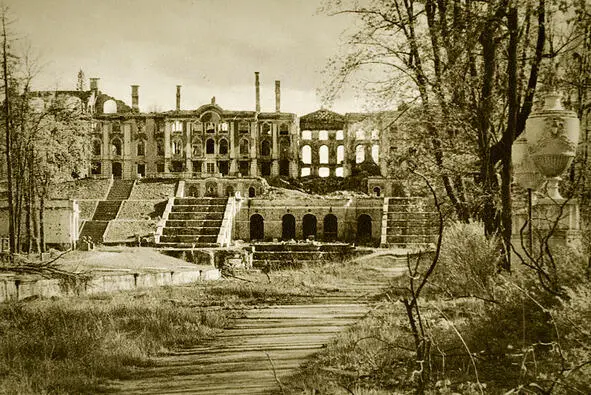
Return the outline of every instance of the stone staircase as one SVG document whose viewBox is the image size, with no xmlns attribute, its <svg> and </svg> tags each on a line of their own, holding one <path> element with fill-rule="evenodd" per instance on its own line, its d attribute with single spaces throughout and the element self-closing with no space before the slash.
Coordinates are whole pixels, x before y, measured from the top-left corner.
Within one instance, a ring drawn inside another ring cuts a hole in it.
<svg viewBox="0 0 591 395">
<path fill-rule="evenodd" d="M 334 262 L 342 261 L 351 255 L 355 249 L 352 245 L 340 243 L 325 243 L 321 244 L 303 243 L 260 243 L 254 244 L 253 261 L 253 267 L 258 268 L 268 267 L 272 270 L 290 268 L 299 268 L 310 265 L 317 265 L 327 261 Z"/>
<path fill-rule="evenodd" d="M 107 196 L 106 200 L 99 201 L 94 213 L 92 220 L 85 222 L 79 236 L 79 240 L 88 237 L 96 243 L 102 243 L 105 231 L 110 221 L 116 218 L 123 201 L 129 198 L 134 185 L 134 181 L 122 180 L 114 180 Z"/>
<path fill-rule="evenodd" d="M 426 199 L 402 197 L 386 198 L 384 218 L 385 233 L 381 243 L 383 247 L 420 248 L 428 247 L 436 242 L 438 219 L 437 214 L 427 203 Z"/>
<path fill-rule="evenodd" d="M 168 216 L 157 246 L 167 248 L 196 248 L 219 247 L 217 241 L 226 208 L 227 202 L 227 198 L 183 198 L 177 197 Z"/>
</svg>

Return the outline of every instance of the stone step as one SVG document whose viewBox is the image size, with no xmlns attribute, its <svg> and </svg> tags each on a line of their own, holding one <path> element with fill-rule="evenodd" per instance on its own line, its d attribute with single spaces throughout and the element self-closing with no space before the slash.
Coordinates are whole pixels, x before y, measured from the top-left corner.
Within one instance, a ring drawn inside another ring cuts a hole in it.
<svg viewBox="0 0 591 395">
<path fill-rule="evenodd" d="M 301 251 L 295 252 L 288 252 L 266 251 L 258 251 L 256 249 L 253 255 L 253 259 L 258 260 L 280 260 L 284 261 L 303 260 L 311 260 L 309 261 L 334 258 L 342 254 L 335 253 L 319 251 L 311 252 L 305 252 Z"/>
<path fill-rule="evenodd" d="M 163 229 L 163 235 L 170 236 L 176 236 L 187 235 L 192 236 L 209 235 L 213 235 L 217 236 L 219 233 L 220 227 L 187 227 L 183 228 L 179 227 L 168 227 L 168 226 Z"/>
<path fill-rule="evenodd" d="M 350 251 L 354 248 L 348 244 L 320 244 L 298 243 L 287 243 L 283 244 L 279 243 L 267 244 L 255 244 L 255 250 L 261 252 L 265 251 L 288 252 L 292 251 L 295 252 L 299 251 L 304 252 L 322 251 L 325 252 L 341 252 Z"/>
<path fill-rule="evenodd" d="M 200 242 L 196 243 L 174 242 L 164 242 L 161 240 L 157 245 L 158 248 L 164 250 L 191 250 L 194 248 L 216 248 L 220 246 L 217 242 Z"/>
<path fill-rule="evenodd" d="M 171 212 L 185 212 L 208 213 L 224 213 L 226 206 L 224 205 L 178 205 L 175 204 L 172 208 Z"/>
<path fill-rule="evenodd" d="M 223 220 L 223 212 L 198 213 L 194 212 L 171 212 L 169 215 L 168 220 Z"/>
<path fill-rule="evenodd" d="M 122 203 L 121 201 L 99 201 L 92 220 L 95 221 L 109 221 L 115 219 Z"/>
<path fill-rule="evenodd" d="M 166 227 L 174 228 L 175 227 L 220 227 L 222 223 L 222 220 L 207 219 L 201 220 L 170 220 L 170 219 L 166 221 Z"/>
<path fill-rule="evenodd" d="M 200 198 L 189 197 L 185 198 L 175 198 L 174 205 L 196 205 L 200 206 L 205 205 L 221 205 L 226 206 L 227 202 L 227 198 Z"/>
<path fill-rule="evenodd" d="M 195 236 L 191 235 L 177 235 L 173 236 L 169 235 L 164 235 L 160 237 L 160 243 L 186 243 L 190 245 L 193 243 L 217 243 L 217 235 L 199 235 Z"/>
</svg>

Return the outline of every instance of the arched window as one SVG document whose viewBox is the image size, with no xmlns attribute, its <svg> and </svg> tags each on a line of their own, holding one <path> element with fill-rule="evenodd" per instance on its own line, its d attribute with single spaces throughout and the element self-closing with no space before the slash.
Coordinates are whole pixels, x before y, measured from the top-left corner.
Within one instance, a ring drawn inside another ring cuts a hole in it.
<svg viewBox="0 0 591 395">
<path fill-rule="evenodd" d="M 122 143 L 120 139 L 118 138 L 116 138 L 112 140 L 111 145 L 111 154 L 117 156 L 121 156 L 122 152 Z"/>
<path fill-rule="evenodd" d="M 327 145 L 322 145 L 319 149 L 319 160 L 321 164 L 328 164 L 329 162 L 329 149 Z"/>
<path fill-rule="evenodd" d="M 289 126 L 286 124 L 281 124 L 279 130 L 279 134 L 282 135 L 288 135 L 289 133 Z"/>
<path fill-rule="evenodd" d="M 261 134 L 265 135 L 269 135 L 271 131 L 271 124 L 267 123 L 263 123 L 261 127 Z"/>
<path fill-rule="evenodd" d="M 174 155 L 178 155 L 182 154 L 183 150 L 183 143 L 181 139 L 174 139 L 172 142 L 172 152 Z"/>
<path fill-rule="evenodd" d="M 371 155 L 374 162 L 375 163 L 377 164 L 379 161 L 379 145 L 374 144 L 371 149 Z"/>
<path fill-rule="evenodd" d="M 264 240 L 264 218 L 259 214 L 255 214 L 250 217 L 250 240 Z"/>
<path fill-rule="evenodd" d="M 163 140 L 159 139 L 156 143 L 157 155 L 159 156 L 163 156 L 164 154 L 164 145 Z"/>
<path fill-rule="evenodd" d="M 215 150 L 215 144 L 214 140 L 210 138 L 206 142 L 206 154 L 214 154 Z"/>
<path fill-rule="evenodd" d="M 249 155 L 249 143 L 247 139 L 242 139 L 240 142 L 240 155 Z"/>
<path fill-rule="evenodd" d="M 376 186 L 376 187 L 373 188 L 373 191 L 376 197 L 380 197 L 381 195 L 381 188 Z"/>
<path fill-rule="evenodd" d="M 192 145 L 192 156 L 197 158 L 202 156 L 202 143 L 200 139 L 194 139 Z"/>
<path fill-rule="evenodd" d="M 225 139 L 221 139 L 219 145 L 219 154 L 223 155 L 227 155 L 228 153 L 228 141 Z"/>
<path fill-rule="evenodd" d="M 261 156 L 270 156 L 271 152 L 270 142 L 267 140 L 263 140 L 261 144 Z"/>
<path fill-rule="evenodd" d="M 145 143 L 143 140 L 139 140 L 137 144 L 137 156 L 145 156 Z"/>
<path fill-rule="evenodd" d="M 305 164 L 311 164 L 312 162 L 312 156 L 311 147 L 308 145 L 306 145 L 302 147 L 302 162 Z"/>
<path fill-rule="evenodd" d="M 282 218 L 282 239 L 284 240 L 288 240 L 295 239 L 296 235 L 296 231 L 295 218 L 292 214 L 285 214 Z"/>
<path fill-rule="evenodd" d="M 249 187 L 248 191 L 248 195 L 251 199 L 252 198 L 256 196 L 256 190 L 253 186 Z"/>
<path fill-rule="evenodd" d="M 92 149 L 93 155 L 98 156 L 102 155 L 101 154 L 101 141 L 98 139 L 94 139 L 93 142 Z"/>
<path fill-rule="evenodd" d="M 372 219 L 368 214 L 363 214 L 358 217 L 357 222 L 357 241 L 361 244 L 367 244 L 371 242 L 372 238 Z"/>
<path fill-rule="evenodd" d="M 356 158 L 356 162 L 357 164 L 361 163 L 365 161 L 365 147 L 362 145 L 357 145 L 355 148 Z"/>
<path fill-rule="evenodd" d="M 345 153 L 344 147 L 343 145 L 339 145 L 338 147 L 337 145 L 337 164 L 339 164 L 343 162 Z"/>
<path fill-rule="evenodd" d="M 280 158 L 283 159 L 288 159 L 290 156 L 290 143 L 288 138 L 285 138 L 281 140 L 280 145 Z"/>
<path fill-rule="evenodd" d="M 316 237 L 317 229 L 317 217 L 311 214 L 307 214 L 305 215 L 304 215 L 302 224 L 303 230 L 303 238 L 306 239 L 311 236 L 315 238 Z"/>
<path fill-rule="evenodd" d="M 323 224 L 323 236 L 325 241 L 333 241 L 337 239 L 338 227 L 338 220 L 336 216 L 332 214 L 329 214 L 324 217 Z"/>
</svg>

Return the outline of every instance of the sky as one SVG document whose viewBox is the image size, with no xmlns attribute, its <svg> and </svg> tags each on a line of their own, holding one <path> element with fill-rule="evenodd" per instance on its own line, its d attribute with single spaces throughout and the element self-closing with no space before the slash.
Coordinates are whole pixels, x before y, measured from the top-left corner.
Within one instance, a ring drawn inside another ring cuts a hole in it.
<svg viewBox="0 0 591 395">
<path fill-rule="evenodd" d="M 99 90 L 131 104 L 131 85 L 139 85 L 139 104 L 142 111 L 175 109 L 176 85 L 182 85 L 181 109 L 191 110 L 209 102 L 214 95 L 221 108 L 231 110 L 255 110 L 254 71 L 260 72 L 262 111 L 275 111 L 274 80 L 281 80 L 281 110 L 302 115 L 319 109 L 322 105 L 318 92 L 324 77 L 322 72 L 330 57 L 337 55 L 344 40 L 343 33 L 353 20 L 346 16 L 330 16 L 317 12 L 323 0 L 19 0 L 4 0 L 14 20 L 11 30 L 29 44 L 43 68 L 33 84 L 36 89 L 75 89 L 77 72 L 82 69 L 86 77 L 99 77 Z M 350 92 L 328 107 L 338 112 L 361 111 L 365 103 Z"/>
</svg>

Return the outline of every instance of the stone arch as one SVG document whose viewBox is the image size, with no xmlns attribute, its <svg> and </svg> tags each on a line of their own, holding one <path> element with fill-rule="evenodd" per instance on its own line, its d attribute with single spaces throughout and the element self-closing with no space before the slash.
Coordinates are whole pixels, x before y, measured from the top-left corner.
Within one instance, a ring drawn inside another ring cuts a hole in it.
<svg viewBox="0 0 591 395">
<path fill-rule="evenodd" d="M 234 187 L 230 185 L 229 184 L 226 188 L 226 196 L 231 197 L 233 197 L 235 194 Z"/>
<path fill-rule="evenodd" d="M 112 139 L 111 142 L 111 154 L 117 156 L 121 156 L 122 154 L 122 143 L 121 139 L 116 137 L 117 138 Z"/>
<path fill-rule="evenodd" d="M 269 135 L 271 132 L 271 124 L 267 122 L 264 122 L 261 126 L 261 134 L 265 135 Z"/>
<path fill-rule="evenodd" d="M 311 164 L 312 162 L 312 153 L 311 146 L 307 145 L 304 145 L 302 148 L 302 159 L 301 159 L 304 164 Z"/>
<path fill-rule="evenodd" d="M 96 138 L 94 138 L 92 144 L 92 149 L 93 155 L 98 156 L 100 156 L 102 151 L 102 143 L 100 139 Z"/>
<path fill-rule="evenodd" d="M 218 153 L 222 155 L 227 155 L 228 153 L 228 141 L 225 139 L 221 139 L 219 143 L 219 149 Z"/>
<path fill-rule="evenodd" d="M 316 237 L 317 231 L 317 219 L 315 215 L 311 214 L 306 214 L 303 218 L 302 224 L 303 232 L 303 238 L 306 239 L 310 236 Z"/>
<path fill-rule="evenodd" d="M 323 237 L 325 241 L 334 241 L 337 239 L 338 231 L 338 221 L 337 217 L 333 214 L 329 214 L 324 217 L 323 224 Z"/>
<path fill-rule="evenodd" d="M 250 218 L 250 240 L 264 240 L 264 218 L 259 214 L 253 214 Z"/>
<path fill-rule="evenodd" d="M 290 155 L 290 143 L 289 138 L 282 138 L 280 142 L 280 159 L 289 159 Z"/>
<path fill-rule="evenodd" d="M 248 194 L 249 198 L 253 198 L 256 197 L 256 190 L 254 186 L 250 186 L 248 190 Z"/>
<path fill-rule="evenodd" d="M 373 188 L 373 191 L 376 197 L 380 197 L 381 195 L 381 188 L 378 186 L 377 186 Z"/>
<path fill-rule="evenodd" d="M 356 238 L 358 243 L 363 244 L 370 244 L 372 240 L 372 217 L 366 214 L 361 214 L 357 220 L 357 231 Z"/>
<path fill-rule="evenodd" d="M 215 143 L 214 139 L 210 138 L 206 140 L 206 154 L 214 154 L 215 152 Z"/>
<path fill-rule="evenodd" d="M 327 145 L 321 145 L 319 149 L 319 163 L 322 164 L 328 164 L 329 162 L 329 149 Z"/>
<path fill-rule="evenodd" d="M 269 140 L 266 140 L 266 139 L 261 142 L 261 156 L 270 156 L 271 154 L 271 146 Z"/>
<path fill-rule="evenodd" d="M 249 155 L 249 141 L 246 139 L 241 139 L 240 142 L 240 146 L 239 151 L 240 149 L 240 155 Z"/>
<path fill-rule="evenodd" d="M 218 196 L 217 189 L 217 185 L 216 183 L 212 181 L 207 181 L 205 187 L 205 196 L 208 197 L 216 197 Z"/>
<path fill-rule="evenodd" d="M 282 123 L 279 128 L 279 134 L 282 135 L 288 135 L 289 133 L 289 128 L 288 124 Z"/>
<path fill-rule="evenodd" d="M 288 240 L 295 239 L 296 235 L 296 222 L 295 217 L 291 214 L 285 214 L 282 218 L 282 239 L 284 240 Z"/>
<path fill-rule="evenodd" d="M 110 114 L 117 113 L 117 105 L 115 101 L 111 99 L 107 100 L 103 103 L 103 113 L 106 114 Z"/>
</svg>

